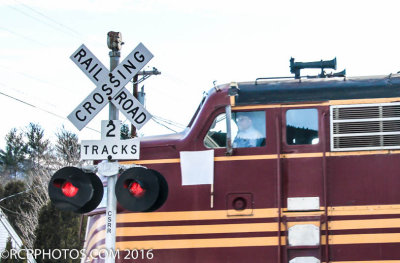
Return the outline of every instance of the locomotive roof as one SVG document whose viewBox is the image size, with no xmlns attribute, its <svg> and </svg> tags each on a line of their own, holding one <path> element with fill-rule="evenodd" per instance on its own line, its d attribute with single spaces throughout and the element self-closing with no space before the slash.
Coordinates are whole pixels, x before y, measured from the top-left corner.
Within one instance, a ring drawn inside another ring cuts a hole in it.
<svg viewBox="0 0 400 263">
<path fill-rule="evenodd" d="M 385 98 L 396 97 L 400 97 L 400 74 L 392 74 L 384 76 L 370 76 L 366 77 L 336 78 L 310 79 L 299 79 L 285 80 L 281 79 L 259 82 L 244 82 L 238 83 L 239 89 L 235 101 L 236 105 L 268 104 L 277 103 L 285 103 L 311 101 L 343 100 L 350 99 Z"/>
</svg>

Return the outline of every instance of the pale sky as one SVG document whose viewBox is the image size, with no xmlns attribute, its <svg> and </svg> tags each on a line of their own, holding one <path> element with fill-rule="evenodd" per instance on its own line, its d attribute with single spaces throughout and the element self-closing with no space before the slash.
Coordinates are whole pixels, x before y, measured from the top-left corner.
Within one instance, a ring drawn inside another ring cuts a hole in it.
<svg viewBox="0 0 400 263">
<path fill-rule="evenodd" d="M 100 139 L 100 134 L 89 129 L 78 130 L 65 118 L 96 87 L 68 57 L 83 43 L 108 67 L 107 31 L 120 31 L 125 44 L 121 51 L 121 62 L 141 41 L 155 56 L 145 69 L 156 68 L 163 73 L 158 76 L 153 76 L 144 82 L 147 95 L 146 106 L 151 114 L 186 125 L 200 102 L 203 92 L 212 88 L 214 79 L 220 84 L 236 81 L 252 81 L 258 77 L 289 76 L 289 58 L 293 57 L 298 61 L 330 60 L 337 56 L 338 72 L 345 68 L 348 76 L 383 75 L 400 71 L 399 1 L 232 1 L 139 0 L 81 0 L 77 1 L 23 0 L 1 0 L 0 5 L 0 148 L 4 148 L 4 136 L 12 127 L 23 128 L 30 122 L 38 123 L 44 128 L 48 138 L 53 138 L 55 133 L 62 125 L 79 135 L 81 140 Z M 139 132 L 146 135 L 170 132 L 153 122 L 149 122 Z M 100 121 L 108 118 L 108 108 L 106 108 L 87 126 L 100 132 Z M 34 106 L 29 106 L 5 96 L 4 93 Z M 317 74 L 319 70 L 315 70 L 304 74 Z M 124 115 L 120 114 L 120 120 L 125 121 Z M 132 89 L 129 83 L 126 88 Z"/>
</svg>

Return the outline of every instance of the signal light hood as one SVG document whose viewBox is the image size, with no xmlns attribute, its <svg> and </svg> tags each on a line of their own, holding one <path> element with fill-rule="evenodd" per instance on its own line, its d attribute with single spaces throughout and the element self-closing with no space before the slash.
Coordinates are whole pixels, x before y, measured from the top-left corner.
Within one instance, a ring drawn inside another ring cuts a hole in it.
<svg viewBox="0 0 400 263">
<path fill-rule="evenodd" d="M 158 172 L 154 170 L 141 167 L 135 167 L 124 171 L 118 179 L 115 188 L 117 199 L 120 205 L 127 210 L 137 212 L 147 212 L 154 211 L 161 207 L 166 201 L 168 194 L 168 186 L 164 177 Z"/>
<path fill-rule="evenodd" d="M 100 179 L 94 173 L 84 173 L 81 169 L 74 167 L 64 167 L 56 172 L 51 179 L 49 183 L 48 190 L 50 198 L 54 205 L 61 210 L 72 211 L 78 213 L 86 213 L 95 209 L 101 201 L 103 197 L 103 185 Z"/>
</svg>

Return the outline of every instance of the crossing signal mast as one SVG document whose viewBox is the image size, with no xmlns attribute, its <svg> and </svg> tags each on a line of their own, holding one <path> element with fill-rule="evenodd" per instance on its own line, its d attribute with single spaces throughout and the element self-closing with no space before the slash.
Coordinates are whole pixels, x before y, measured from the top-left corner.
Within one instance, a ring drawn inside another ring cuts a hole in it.
<svg viewBox="0 0 400 263">
<path fill-rule="evenodd" d="M 119 64 L 120 51 L 123 43 L 120 32 L 109 32 L 107 43 L 110 50 L 110 71 L 95 57 L 85 45 L 81 45 L 69 58 L 89 77 L 97 87 L 67 118 L 80 130 L 87 125 L 90 120 L 108 103 L 110 105 L 109 120 L 102 121 L 101 140 L 90 140 L 81 142 L 81 160 L 104 160 L 88 171 L 74 167 L 65 167 L 57 171 L 49 181 L 48 192 L 52 203 L 59 209 L 82 214 L 90 212 L 97 208 L 103 199 L 104 191 L 103 183 L 95 173 L 107 178 L 107 199 L 106 218 L 107 222 L 106 241 L 106 249 L 115 250 L 116 216 L 116 201 L 128 211 L 139 212 L 149 212 L 157 210 L 165 203 L 168 195 L 168 185 L 164 177 L 158 171 L 135 165 L 127 167 L 119 164 L 116 160 L 139 159 L 140 153 L 140 142 L 138 138 L 119 140 L 121 121 L 117 119 L 120 110 L 136 129 L 140 129 L 144 125 L 152 118 L 151 114 L 145 109 L 139 100 L 124 87 L 132 78 L 137 79 L 141 69 L 154 57 L 147 48 L 141 43 Z M 143 71 L 142 75 L 156 75 L 160 73 L 154 68 L 152 73 Z M 114 258 L 108 257 L 106 263 L 116 262 Z"/>
</svg>

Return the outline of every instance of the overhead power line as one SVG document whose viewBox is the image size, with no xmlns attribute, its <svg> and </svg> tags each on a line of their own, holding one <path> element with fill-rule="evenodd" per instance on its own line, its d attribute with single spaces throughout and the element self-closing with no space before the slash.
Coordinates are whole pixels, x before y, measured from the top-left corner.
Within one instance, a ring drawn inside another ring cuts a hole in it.
<svg viewBox="0 0 400 263">
<path fill-rule="evenodd" d="M 36 40 L 23 35 L 15 32 L 6 28 L 2 27 L 0 27 L 0 30 L 2 30 L 19 37 L 41 45 L 42 46 L 47 47 L 49 46 L 45 44 Z"/>
<path fill-rule="evenodd" d="M 38 188 L 40 186 L 35 186 L 31 188 L 28 188 L 27 190 L 20 192 L 18 192 L 18 193 L 7 196 L 1 199 L 0 198 L 0 202 L 1 202 L 7 199 L 14 197 L 18 195 L 23 194 L 30 191 L 34 188 Z"/>
<path fill-rule="evenodd" d="M 186 128 L 186 126 L 182 124 L 175 122 L 174 121 L 163 118 L 162 117 L 153 115 L 153 118 L 157 119 L 159 121 L 166 123 L 166 124 L 174 126 L 180 128 Z"/>
<path fill-rule="evenodd" d="M 4 93 L 0 92 L 1 95 L 8 97 L 15 100 L 19 102 L 35 108 L 37 108 L 37 107 L 31 104 L 26 102 L 14 97 Z M 56 116 L 59 117 L 61 116 Z"/>
<path fill-rule="evenodd" d="M 171 128 L 166 125 L 165 125 L 157 120 L 156 118 L 153 118 L 153 122 L 154 121 L 158 124 L 176 133 L 177 133 L 177 131 Z"/>
<path fill-rule="evenodd" d="M 79 36 L 81 36 L 80 33 L 61 23 L 46 15 L 25 4 L 19 1 L 15 0 L 14 1 L 22 5 L 26 8 L 37 14 L 54 23 L 58 25 L 63 28 L 64 28 L 73 33 Z"/>
<path fill-rule="evenodd" d="M 0 70 L 3 71 L 7 71 L 12 74 L 14 73 L 24 77 L 25 78 L 30 80 L 34 80 L 34 81 L 39 83 L 44 84 L 54 90 L 55 87 L 63 91 L 67 90 L 65 88 L 65 87 L 59 85 L 59 83 L 53 82 L 46 79 L 39 78 L 37 75 L 31 75 L 25 72 L 16 70 L 17 69 L 11 68 L 9 67 L 11 66 L 6 67 L 6 66 L 0 64 Z M 24 92 L 12 87 L 7 87 L 14 90 L 15 90 L 19 92 Z M 53 104 L 52 104 L 46 103 L 53 106 L 55 105 Z"/>
<path fill-rule="evenodd" d="M 64 33 L 76 38 L 81 39 L 74 34 L 73 34 L 68 31 L 62 30 L 62 29 L 51 24 L 47 22 L 37 18 L 29 14 L 24 11 L 20 10 L 20 9 L 13 6 L 7 6 L 10 8 L 18 12 L 35 20 L 52 28 L 56 30 L 57 31 Z"/>
<path fill-rule="evenodd" d="M 47 113 L 59 118 L 64 119 L 62 120 L 67 120 L 67 118 L 42 108 L 29 103 L 25 101 L 12 96 L 2 92 L 0 92 L 0 95 L 6 96 L 7 97 L 24 104 L 28 106 L 32 107 Z M 89 127 L 84 127 L 86 128 L 93 131 L 100 133 L 101 132 L 97 130 Z"/>
</svg>

